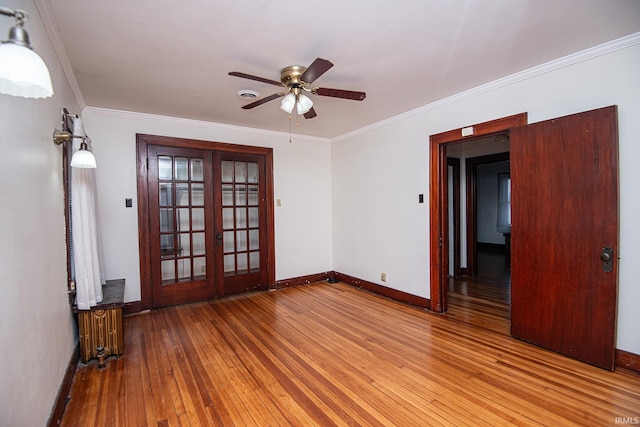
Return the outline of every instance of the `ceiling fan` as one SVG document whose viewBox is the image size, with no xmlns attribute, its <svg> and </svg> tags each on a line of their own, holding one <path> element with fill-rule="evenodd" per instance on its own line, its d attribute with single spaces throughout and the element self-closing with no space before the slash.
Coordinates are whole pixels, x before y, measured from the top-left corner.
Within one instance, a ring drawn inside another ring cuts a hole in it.
<svg viewBox="0 0 640 427">
<path fill-rule="evenodd" d="M 335 65 L 326 59 L 318 58 L 308 67 L 293 65 L 281 70 L 280 82 L 240 72 L 233 71 L 228 74 L 237 77 L 244 78 L 278 86 L 284 87 L 285 91 L 276 93 L 241 107 L 245 109 L 251 109 L 280 97 L 284 97 L 281 103 L 281 109 L 291 114 L 295 106 L 298 114 L 303 115 L 307 120 L 317 116 L 314 109 L 312 100 L 304 94 L 307 92 L 315 95 L 362 101 L 367 96 L 364 92 L 308 86 Z"/>
</svg>

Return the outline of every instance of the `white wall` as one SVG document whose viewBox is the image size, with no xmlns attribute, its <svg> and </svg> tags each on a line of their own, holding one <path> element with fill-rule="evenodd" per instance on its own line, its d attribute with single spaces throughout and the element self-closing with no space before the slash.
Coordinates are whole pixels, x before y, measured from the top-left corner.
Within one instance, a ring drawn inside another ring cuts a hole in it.
<svg viewBox="0 0 640 427">
<path fill-rule="evenodd" d="M 527 111 L 530 123 L 615 104 L 619 105 L 620 189 L 620 246 L 617 348 L 640 355 L 640 335 L 637 330 L 640 319 L 637 303 L 640 299 L 640 285 L 634 268 L 640 261 L 640 224 L 637 220 L 640 207 L 640 194 L 637 190 L 640 172 L 636 165 L 640 152 L 637 136 L 640 132 L 640 51 L 639 36 L 635 35 L 632 42 L 615 42 L 616 49 L 598 51 L 597 55 L 577 55 L 466 93 L 407 114 L 403 120 L 388 121 L 386 125 L 334 140 L 332 144 L 333 194 L 333 222 L 334 270 L 381 284 L 380 271 L 388 272 L 389 281 L 383 285 L 420 296 L 429 297 L 429 265 L 428 204 L 418 205 L 417 193 L 428 193 L 428 153 L 429 135 Z"/>
<path fill-rule="evenodd" d="M 80 111 L 48 38 L 37 10 L 32 1 L 7 1 L 1 3 L 6 7 L 25 10 L 31 15 L 25 26 L 35 51 L 43 58 L 50 71 L 55 94 L 52 98 L 37 100 L 0 95 L 0 145 L 2 152 L 0 159 L 0 218 L 2 222 L 0 230 L 0 337 L 0 426 L 45 426 L 77 340 L 73 318 L 67 295 L 66 253 L 62 169 L 62 148 L 54 145 L 51 137 L 53 129 L 61 127 L 61 111 L 63 106 L 74 112 Z M 0 16 L 0 32 L 4 40 L 13 23 L 12 19 Z"/>
<path fill-rule="evenodd" d="M 98 162 L 97 175 L 98 195 L 105 254 L 107 279 L 126 278 L 125 301 L 140 301 L 140 280 L 136 180 L 136 133 L 150 134 L 274 148 L 274 191 L 276 199 L 281 199 L 283 205 L 275 208 L 276 258 L 276 280 L 297 277 L 332 270 L 331 237 L 331 190 L 330 145 L 328 140 L 298 136 L 294 135 L 290 144 L 288 134 L 261 131 L 180 119 L 91 108 L 86 108 L 83 116 L 86 132 L 92 137 L 94 152 Z M 125 208 L 125 197 L 134 199 L 133 208 Z"/>
</svg>

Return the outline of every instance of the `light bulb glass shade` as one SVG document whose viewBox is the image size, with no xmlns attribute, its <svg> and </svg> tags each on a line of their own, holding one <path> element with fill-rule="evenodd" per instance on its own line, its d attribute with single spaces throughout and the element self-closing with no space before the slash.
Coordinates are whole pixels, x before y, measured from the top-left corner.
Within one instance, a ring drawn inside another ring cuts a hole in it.
<svg viewBox="0 0 640 427">
<path fill-rule="evenodd" d="M 297 113 L 300 115 L 307 113 L 313 107 L 313 103 L 311 99 L 305 95 L 301 93 L 298 97 L 297 108 Z"/>
<path fill-rule="evenodd" d="M 53 95 L 53 90 L 50 75 L 46 65 L 39 55 L 29 48 L 10 42 L 0 43 L 0 93 L 28 98 L 46 98 Z"/>
<path fill-rule="evenodd" d="M 87 149 L 85 144 L 83 143 L 80 149 L 75 152 L 71 160 L 70 166 L 77 168 L 96 168 L 97 166 L 96 160 L 94 155 Z"/>
<path fill-rule="evenodd" d="M 292 93 L 288 93 L 283 99 L 281 103 L 281 109 L 290 114 L 291 114 L 296 103 L 296 96 Z"/>
</svg>

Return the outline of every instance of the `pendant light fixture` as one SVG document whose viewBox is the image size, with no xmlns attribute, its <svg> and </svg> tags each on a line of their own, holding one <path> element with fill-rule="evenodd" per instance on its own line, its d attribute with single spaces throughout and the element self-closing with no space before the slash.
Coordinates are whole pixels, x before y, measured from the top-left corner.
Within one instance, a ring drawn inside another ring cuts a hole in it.
<svg viewBox="0 0 640 427">
<path fill-rule="evenodd" d="M 46 65 L 39 55 L 34 52 L 30 44 L 28 34 L 23 27 L 24 23 L 28 18 L 27 12 L 20 10 L 13 10 L 0 6 L 0 14 L 15 18 L 15 25 L 9 30 L 9 39 L 0 43 L 0 93 L 27 98 L 46 98 L 54 95 L 49 71 Z"/>
</svg>

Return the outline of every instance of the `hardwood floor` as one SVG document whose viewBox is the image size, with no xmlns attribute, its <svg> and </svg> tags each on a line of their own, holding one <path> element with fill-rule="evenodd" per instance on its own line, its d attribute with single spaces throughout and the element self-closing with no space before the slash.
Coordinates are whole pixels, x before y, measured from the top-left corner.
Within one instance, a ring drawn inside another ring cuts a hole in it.
<svg viewBox="0 0 640 427">
<path fill-rule="evenodd" d="M 511 338 L 497 327 L 502 318 L 496 301 L 480 304 L 489 320 L 487 325 L 464 322 L 463 308 L 451 303 L 452 313 L 440 316 L 343 284 L 318 283 L 268 292 L 258 292 L 207 302 L 165 308 L 125 319 L 125 354 L 119 359 L 108 358 L 106 368 L 99 370 L 95 362 L 79 366 L 62 426 L 202 426 L 211 425 L 248 426 L 317 426 L 342 425 L 405 426 L 454 425 L 492 426 L 501 425 L 616 425 L 617 417 L 640 417 L 640 375 L 622 369 L 612 373 L 567 358 Z"/>
<path fill-rule="evenodd" d="M 504 251 L 478 248 L 477 255 L 478 277 L 450 278 L 448 286 L 448 309 L 446 316 L 452 319 L 508 335 L 510 334 L 510 294 L 511 286 L 510 261 Z"/>
</svg>

